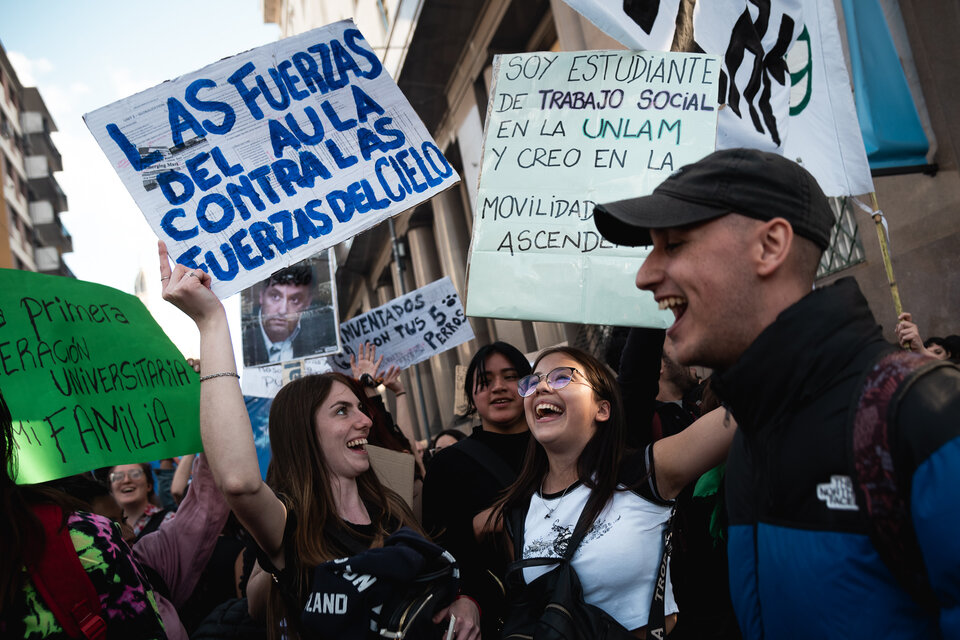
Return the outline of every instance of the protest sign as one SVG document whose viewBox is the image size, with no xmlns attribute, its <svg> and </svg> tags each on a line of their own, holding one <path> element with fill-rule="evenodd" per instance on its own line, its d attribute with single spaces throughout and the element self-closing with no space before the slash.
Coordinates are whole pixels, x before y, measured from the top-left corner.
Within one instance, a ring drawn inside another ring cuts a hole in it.
<svg viewBox="0 0 960 640">
<path fill-rule="evenodd" d="M 426 360 L 432 356 L 445 351 L 475 337 L 465 316 L 454 286 L 447 276 L 339 325 L 343 352 L 330 357 L 329 361 L 335 370 L 350 374 L 350 356 L 359 353 L 359 345 L 368 342 L 376 346 L 377 357 L 384 356 L 381 371 L 393 365 L 402 369 Z"/>
<path fill-rule="evenodd" d="M 337 327 L 334 257 L 329 249 L 317 255 L 274 273 L 267 280 L 241 292 L 242 345 L 244 366 L 250 367 L 333 353 L 340 350 Z"/>
<path fill-rule="evenodd" d="M 664 327 L 672 321 L 672 315 L 658 310 L 651 295 L 634 290 L 634 276 L 647 250 L 617 246 L 599 236 L 592 221 L 594 204 L 647 194 L 673 171 L 714 151 L 720 59 L 706 55 L 645 52 L 594 51 L 563 53 L 534 53 L 497 56 L 494 61 L 492 96 L 489 103 L 468 278 L 467 313 L 471 316 L 550 321 Z"/>
<path fill-rule="evenodd" d="M 157 235 L 166 242 L 174 261 L 210 273 L 214 292 L 223 299 L 283 268 L 353 236 L 384 219 L 410 208 L 460 180 L 360 32 L 349 19 L 231 57 L 84 115 L 85 122 Z"/>
<path fill-rule="evenodd" d="M 271 457 L 269 430 L 269 415 L 273 397 L 261 397 L 244 395 L 243 399 L 250 419 L 251 426 L 254 436 L 254 442 L 257 454 L 258 463 L 262 478 L 266 481 L 266 475 Z"/>
<path fill-rule="evenodd" d="M 138 298 L 108 287 L 67 278 L 0 269 L 0 388 L 11 410 L 19 463 L 17 482 L 37 483 L 108 465 L 149 461 L 199 451 L 199 379 Z"/>
</svg>

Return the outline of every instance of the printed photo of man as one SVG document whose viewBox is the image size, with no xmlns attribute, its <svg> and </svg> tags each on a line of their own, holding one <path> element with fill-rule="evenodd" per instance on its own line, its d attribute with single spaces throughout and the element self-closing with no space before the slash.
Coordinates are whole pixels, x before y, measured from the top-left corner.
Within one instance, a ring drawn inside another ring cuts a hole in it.
<svg viewBox="0 0 960 640">
<path fill-rule="evenodd" d="M 330 300 L 317 300 L 318 289 L 314 266 L 307 261 L 280 270 L 272 275 L 258 287 L 253 287 L 250 296 L 254 301 L 252 313 L 244 314 L 243 327 L 244 366 L 252 366 L 281 362 L 337 351 L 336 322 Z M 248 301 L 244 308 L 251 306 Z"/>
</svg>

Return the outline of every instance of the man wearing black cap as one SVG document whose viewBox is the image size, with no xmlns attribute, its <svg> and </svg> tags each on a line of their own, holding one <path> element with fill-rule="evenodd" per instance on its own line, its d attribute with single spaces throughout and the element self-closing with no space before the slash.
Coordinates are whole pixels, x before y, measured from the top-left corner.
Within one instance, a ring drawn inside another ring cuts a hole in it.
<svg viewBox="0 0 960 640">
<path fill-rule="evenodd" d="M 734 148 L 717 152 L 669 176 L 651 195 L 597 206 L 594 219 L 601 235 L 622 245 L 653 245 L 637 276 L 637 287 L 651 291 L 662 308 L 672 310 L 676 321 L 668 331 L 680 363 L 715 368 L 714 388 L 740 425 L 728 459 L 726 492 L 731 596 L 746 638 L 911 638 L 960 637 L 960 502 L 960 369 L 926 362 L 919 355 L 899 353 L 885 341 L 854 279 L 847 278 L 823 289 L 812 290 L 821 253 L 828 245 L 835 218 L 816 180 L 800 166 L 775 154 Z"/>
</svg>

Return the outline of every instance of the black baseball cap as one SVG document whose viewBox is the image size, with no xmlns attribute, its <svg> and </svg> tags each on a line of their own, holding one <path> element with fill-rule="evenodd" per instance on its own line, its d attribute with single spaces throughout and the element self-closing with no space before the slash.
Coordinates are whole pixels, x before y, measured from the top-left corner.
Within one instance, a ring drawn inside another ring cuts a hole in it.
<svg viewBox="0 0 960 640">
<path fill-rule="evenodd" d="M 649 229 L 680 227 L 707 221 L 732 212 L 764 221 L 779 217 L 788 220 L 796 234 L 810 240 L 823 250 L 828 248 L 835 217 L 826 197 L 813 176 L 798 164 L 778 154 L 752 149 L 737 148 L 717 151 L 695 163 L 681 167 L 656 188 L 651 195 L 597 205 L 594 209 L 594 218 L 597 229 L 604 238 L 617 244 L 629 246 L 652 245 Z"/>
</svg>

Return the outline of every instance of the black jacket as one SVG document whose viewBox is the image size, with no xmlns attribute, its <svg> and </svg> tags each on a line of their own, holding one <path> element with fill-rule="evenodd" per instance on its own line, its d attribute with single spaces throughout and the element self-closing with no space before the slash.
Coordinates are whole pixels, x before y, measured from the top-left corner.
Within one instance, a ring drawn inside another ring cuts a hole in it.
<svg viewBox="0 0 960 640">
<path fill-rule="evenodd" d="M 848 427 L 862 388 L 863 375 L 879 357 L 895 349 L 886 342 L 854 280 L 846 279 L 811 293 L 785 311 L 765 329 L 732 367 L 716 375 L 714 390 L 727 403 L 739 426 L 728 460 L 726 494 L 729 517 L 729 559 L 731 594 L 745 638 L 935 638 L 938 621 L 926 615 L 894 578 L 872 544 L 862 496 L 841 491 L 842 500 L 827 499 L 831 489 L 853 487 L 852 439 Z M 943 608 L 940 622 L 945 637 L 960 637 L 960 546 L 954 541 L 960 518 L 960 370 L 938 369 L 918 379 L 899 405 L 899 412 L 890 421 L 893 464 L 912 489 L 911 514 L 932 584 Z"/>
<path fill-rule="evenodd" d="M 464 452 L 460 442 L 440 450 L 428 464 L 423 486 L 422 505 L 424 527 L 437 543 L 452 554 L 460 564 L 463 593 L 476 599 L 480 603 L 483 638 L 498 638 L 496 627 L 503 608 L 503 592 L 487 571 L 491 571 L 501 580 L 506 567 L 507 558 L 504 550 L 496 548 L 494 543 L 478 544 L 473 535 L 472 520 L 476 514 L 492 505 L 507 485 L 503 484 L 472 456 Z M 514 476 L 520 471 L 530 436 L 528 431 L 517 434 L 502 434 L 485 431 L 478 425 L 469 437 L 485 444 L 513 470 Z"/>
</svg>

